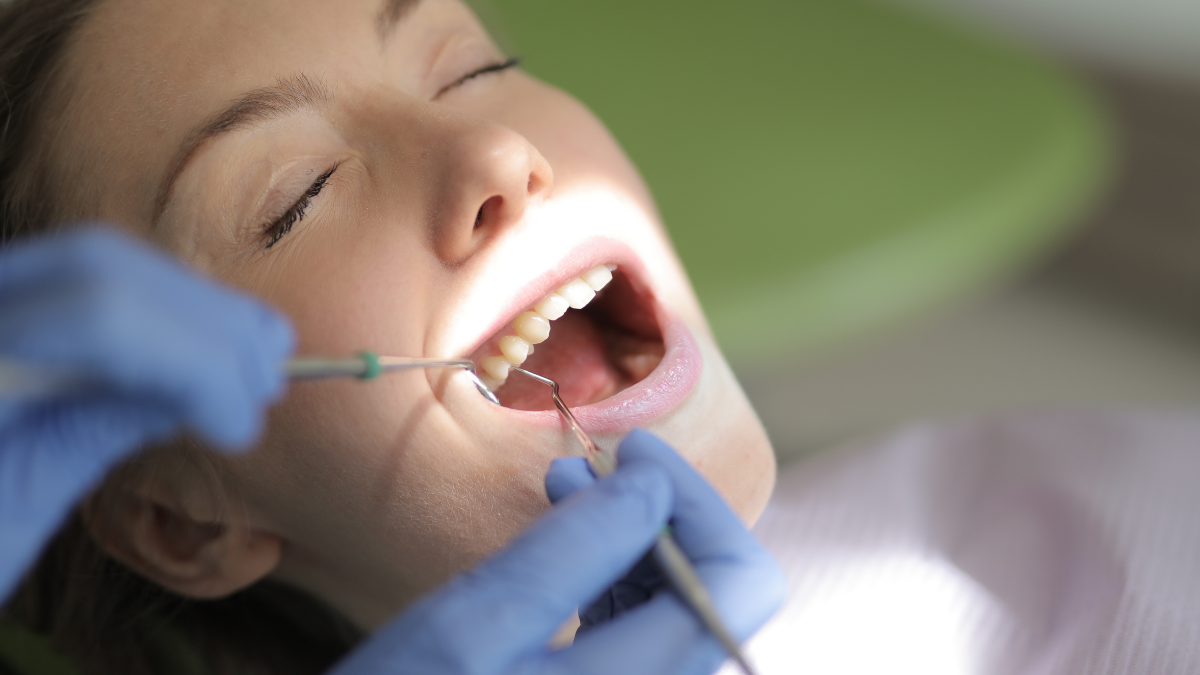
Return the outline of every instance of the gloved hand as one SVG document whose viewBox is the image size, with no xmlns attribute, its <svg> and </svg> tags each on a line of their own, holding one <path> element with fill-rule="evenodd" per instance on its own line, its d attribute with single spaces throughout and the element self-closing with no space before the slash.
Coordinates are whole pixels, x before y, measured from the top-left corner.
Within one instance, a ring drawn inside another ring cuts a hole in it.
<svg viewBox="0 0 1200 675">
<path fill-rule="evenodd" d="M 77 499 L 103 476 L 107 469 L 146 442 L 167 437 L 186 427 L 216 445 L 230 450 L 247 446 L 259 434 L 265 406 L 279 397 L 286 385 L 281 366 L 294 345 L 291 328 L 284 319 L 261 303 L 207 281 L 175 261 L 130 238 L 111 231 L 90 229 L 18 245 L 0 252 L 0 359 L 82 373 L 87 388 L 72 394 L 30 401 L 0 400 L 0 599 L 6 596 Z"/>
<path fill-rule="evenodd" d="M 766 621 L 782 601 L 784 584 L 781 570 L 712 488 L 668 446 L 646 432 L 635 431 L 620 444 L 618 471 L 596 482 L 578 460 L 556 460 L 547 476 L 548 491 L 561 498 L 557 506 L 505 550 L 425 598 L 380 631 L 333 670 L 332 675 L 420 673 L 424 675 L 529 675 L 554 673 L 630 675 L 696 675 L 713 672 L 726 659 L 722 648 L 672 592 L 660 592 L 644 604 L 578 637 L 571 647 L 552 652 L 545 646 L 557 627 L 577 606 L 592 599 L 620 577 L 649 550 L 662 527 L 671 519 L 677 541 L 692 561 L 734 635 L 744 640 Z"/>
<path fill-rule="evenodd" d="M 664 588 L 668 583 L 652 552 L 647 552 L 627 573 L 602 592 L 600 596 L 581 606 L 579 611 L 580 625 L 576 635 L 582 635 L 627 611 L 644 603 Z M 546 479 L 546 491 L 551 502 L 555 504 L 581 488 L 595 482 L 596 477 L 584 457 L 572 457 L 558 460 Z M 625 441 L 631 443 L 662 443 L 656 437 L 644 432 L 636 431 Z"/>
</svg>

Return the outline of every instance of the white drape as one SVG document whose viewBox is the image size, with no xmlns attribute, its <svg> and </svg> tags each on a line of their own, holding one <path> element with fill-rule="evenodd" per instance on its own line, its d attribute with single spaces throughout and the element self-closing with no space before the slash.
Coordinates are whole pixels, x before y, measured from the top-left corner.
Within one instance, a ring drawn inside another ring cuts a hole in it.
<svg viewBox="0 0 1200 675">
<path fill-rule="evenodd" d="M 944 675 L 1144 674 L 1200 672 L 1200 414 L 1129 414 L 1059 413 L 912 427 L 882 442 L 841 450 L 783 471 L 771 503 L 755 531 L 782 563 L 791 582 L 786 606 L 751 643 L 748 651 L 765 675 L 799 674 Z"/>
</svg>

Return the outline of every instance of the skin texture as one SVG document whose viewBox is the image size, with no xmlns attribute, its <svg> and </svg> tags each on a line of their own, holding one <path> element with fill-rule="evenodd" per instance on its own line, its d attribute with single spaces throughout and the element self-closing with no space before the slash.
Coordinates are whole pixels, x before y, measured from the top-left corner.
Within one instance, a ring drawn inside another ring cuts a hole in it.
<svg viewBox="0 0 1200 675">
<path fill-rule="evenodd" d="M 516 292 L 592 237 L 622 242 L 644 264 L 653 293 L 695 336 L 704 363 L 697 384 L 680 405 L 641 424 L 666 439 L 705 474 L 742 517 L 752 522 L 764 507 L 774 481 L 774 462 L 766 436 L 715 345 L 641 178 L 600 122 L 573 98 L 515 69 L 485 74 L 442 92 L 463 75 L 503 59 L 468 8 L 453 0 L 426 0 L 408 11 L 390 34 L 381 39 L 378 0 L 104 0 L 75 39 L 64 69 L 52 156 L 82 215 L 104 218 L 152 240 L 217 279 L 260 296 L 285 312 L 296 325 L 299 353 L 351 353 L 366 346 L 385 354 L 459 356 L 483 342 Z M 268 574 L 315 592 L 366 628 L 374 628 L 418 596 L 497 549 L 549 506 L 541 482 L 551 459 L 577 452 L 569 435 L 551 425 L 529 425 L 483 401 L 462 376 L 431 371 L 389 376 L 365 385 L 347 381 L 296 384 L 270 415 L 268 432 L 252 453 L 224 462 L 221 478 L 234 503 L 207 500 L 192 471 L 158 471 L 126 490 L 117 525 L 100 536 L 112 553 L 156 581 L 192 596 L 220 596 Z M 213 138 L 195 151 L 164 200 L 163 181 L 177 168 L 179 148 L 193 130 L 245 93 L 303 76 L 322 101 Z M 269 249 L 264 228 L 334 164 L 338 167 L 301 222 Z M 620 434 L 600 435 L 609 448 Z"/>
</svg>

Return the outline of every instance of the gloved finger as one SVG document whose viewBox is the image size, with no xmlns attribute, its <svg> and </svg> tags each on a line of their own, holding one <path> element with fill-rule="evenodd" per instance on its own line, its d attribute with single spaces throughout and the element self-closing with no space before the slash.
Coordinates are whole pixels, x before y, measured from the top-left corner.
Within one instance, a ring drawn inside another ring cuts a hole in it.
<svg viewBox="0 0 1200 675">
<path fill-rule="evenodd" d="M 739 517 L 732 510 L 706 479 L 702 476 L 667 444 L 653 434 L 636 428 L 624 438 L 618 448 L 618 462 L 622 465 L 648 461 L 668 470 L 676 490 L 676 506 L 672 521 L 675 539 L 692 559 L 717 558 L 743 552 L 756 552 L 763 549 Z"/>
<path fill-rule="evenodd" d="M 214 284 L 146 246 L 112 233 L 86 230 L 61 240 L 40 243 L 39 257 L 57 249 L 54 265 L 69 267 L 64 276 L 41 280 L 18 299 L 8 298 L 0 315 L 0 349 L 17 357 L 79 367 L 93 377 L 123 393 L 154 392 L 168 399 L 193 428 L 222 447 L 248 445 L 261 426 L 262 408 L 279 396 L 286 384 L 282 365 L 294 342 L 287 322 L 257 301 Z M 26 283 L 36 276 L 32 270 L 23 270 Z"/>
<path fill-rule="evenodd" d="M 632 569 L 597 598 L 579 610 L 580 627 L 576 631 L 576 637 L 610 621 L 628 611 L 642 605 L 662 590 L 666 584 L 666 580 L 652 552 L 649 552 Z"/>
<path fill-rule="evenodd" d="M 264 420 L 265 407 L 279 397 L 286 385 L 284 364 L 293 344 L 290 328 L 281 317 L 269 315 L 248 303 L 225 302 L 230 311 L 217 329 L 198 325 L 195 317 L 171 315 L 172 320 L 162 327 L 164 344 L 187 345 L 190 351 L 184 359 L 177 355 L 161 354 L 163 361 L 174 359 L 170 379 L 157 383 L 143 382 L 143 386 L 161 386 L 174 391 L 189 426 L 220 447 L 231 449 L 247 446 L 259 433 Z M 146 372 L 146 380 L 155 375 Z"/>
<path fill-rule="evenodd" d="M 648 600 L 662 585 L 662 577 L 652 556 L 647 554 L 630 571 L 595 598 L 582 605 L 579 612 L 580 626 L 577 635 L 609 620 L 619 614 Z M 596 478 L 584 457 L 567 457 L 554 460 L 546 476 L 545 483 L 548 496 L 552 503 L 558 503 L 574 492 L 595 482 Z"/>
<path fill-rule="evenodd" d="M 18 242 L 7 247 L 0 255 L 0 299 L 7 295 L 23 295 L 28 288 L 44 286 L 48 281 L 60 279 L 69 274 L 75 266 L 71 253 L 71 244 L 66 241 L 79 235 L 73 232 Z"/>
<path fill-rule="evenodd" d="M 517 660 L 543 651 L 547 641 L 574 609 L 612 583 L 641 557 L 665 523 L 672 503 L 672 490 L 667 476 L 657 467 L 644 465 L 620 470 L 574 496 L 536 522 L 509 547 L 424 600 L 387 627 L 336 669 L 336 673 L 386 672 L 503 673 Z"/>
<path fill-rule="evenodd" d="M 207 392 L 203 387 L 179 389 L 187 404 L 192 428 L 223 447 L 245 446 L 256 436 L 262 423 L 261 407 L 277 399 L 287 385 L 282 366 L 295 345 L 290 325 L 282 316 L 259 301 L 207 279 L 148 246 L 101 231 L 80 233 L 81 242 L 113 259 L 124 254 L 128 259 L 124 274 L 115 280 L 126 284 L 122 294 L 137 298 L 146 309 L 155 309 L 164 320 L 157 324 L 172 334 L 156 341 L 189 360 L 194 369 L 179 371 L 180 383 L 208 381 L 216 390 Z M 210 347 L 207 353 L 191 353 L 202 345 Z"/>
<path fill-rule="evenodd" d="M 561 500 L 578 490 L 594 483 L 596 479 L 584 457 L 566 457 L 553 460 L 545 478 L 545 488 L 550 502 L 556 504 Z"/>
<path fill-rule="evenodd" d="M 80 226 L 51 236 L 17 244 L 0 253 L 0 299 L 10 296 L 26 296 L 32 289 L 59 288 L 119 284 L 124 281 L 135 282 L 134 286 L 157 296 L 162 302 L 156 304 L 173 304 L 202 310 L 206 305 L 207 284 L 175 284 L 172 279 L 197 275 L 179 262 L 145 242 L 112 228 L 91 226 Z"/>
<path fill-rule="evenodd" d="M 259 326 L 256 330 L 260 338 L 257 345 L 257 354 L 253 355 L 252 360 L 259 368 L 259 380 L 266 385 L 263 392 L 266 400 L 273 402 L 280 400 L 287 388 L 289 381 L 286 375 L 286 362 L 294 353 L 296 346 L 296 336 L 290 321 L 280 312 L 273 308 L 262 305 L 257 308 Z"/>
<path fill-rule="evenodd" d="M 264 402 L 261 387 L 246 383 L 248 375 L 239 363 L 238 352 L 248 348 L 235 343 L 254 341 L 251 335 L 230 338 L 231 328 L 202 325 L 190 320 L 178 307 L 157 305 L 137 289 L 115 284 L 95 287 L 89 295 L 81 296 L 74 291 L 51 289 L 28 299 L 35 307 L 23 317 L 42 339 L 38 348 L 28 350 L 58 366 L 74 367 L 87 377 L 86 389 L 97 394 L 153 399 L 175 414 L 178 422 L 187 425 L 222 447 L 248 443 L 257 432 Z"/>
<path fill-rule="evenodd" d="M 154 301 L 153 306 L 178 308 L 177 319 L 190 325 L 197 335 L 235 347 L 233 355 L 242 367 L 247 391 L 253 399 L 274 400 L 283 389 L 282 361 L 291 353 L 294 341 L 290 325 L 280 314 L 257 300 L 215 283 L 142 242 L 107 231 L 98 229 L 79 233 L 78 238 L 85 250 L 109 257 L 126 256 L 123 279 L 132 280 Z M 143 283 L 148 279 L 161 279 L 162 283 Z"/>
<path fill-rule="evenodd" d="M 197 316 L 179 316 L 171 324 L 175 333 L 190 329 L 191 337 L 176 335 L 171 340 L 186 340 L 196 354 L 185 363 L 177 363 L 178 393 L 185 402 L 189 425 L 220 446 L 230 449 L 247 446 L 258 434 L 264 419 L 264 408 L 279 398 L 287 384 L 284 365 L 294 346 L 294 339 L 290 326 L 282 316 L 258 304 L 237 297 L 213 298 L 209 307 L 226 308 L 218 328 L 203 326 Z"/>
<path fill-rule="evenodd" d="M 667 445 L 656 437 L 644 431 L 635 431 L 624 439 L 618 451 L 619 461 L 626 465 L 650 462 L 668 471 L 676 491 L 676 500 L 672 518 L 672 535 L 692 562 L 731 631 L 742 640 L 747 637 L 778 608 L 784 597 L 786 582 L 776 562 L 705 479 Z"/>
<path fill-rule="evenodd" d="M 113 464 L 144 443 L 167 435 L 177 428 L 174 416 L 151 400 L 131 400 L 106 396 L 99 398 L 79 398 L 68 404 L 32 407 L 5 426 L 5 452 L 0 453 L 0 513 L 4 513 L 6 529 L 0 541 L 0 589 L 13 588 L 19 578 L 34 561 L 46 537 L 56 529 L 78 498 L 99 481 Z"/>
<path fill-rule="evenodd" d="M 672 593 L 661 592 L 646 604 L 621 614 L 618 618 L 577 636 L 571 647 L 553 653 L 532 657 L 528 670 L 541 673 L 560 673 L 642 675 L 711 675 L 727 657 L 723 648 L 703 627 L 690 611 Z M 740 591 L 756 593 L 753 580 L 747 575 L 738 586 Z"/>
<path fill-rule="evenodd" d="M 252 400 L 275 400 L 285 388 L 284 362 L 294 348 L 294 339 L 289 322 L 278 312 L 256 299 L 212 282 L 185 268 L 174 270 L 178 278 L 177 288 L 164 289 L 160 283 L 149 290 L 149 305 L 175 308 L 173 318 L 180 327 L 188 327 L 198 339 L 204 339 L 228 349 L 230 359 L 239 366 L 241 380 L 247 394 Z M 179 303 L 175 296 L 188 293 L 193 297 L 188 304 Z"/>
<path fill-rule="evenodd" d="M 260 433 L 267 401 L 259 396 L 260 390 L 248 381 L 250 373 L 237 358 L 236 350 L 208 344 L 209 348 L 197 356 L 197 362 L 172 374 L 173 382 L 163 384 L 175 392 L 185 424 L 217 447 L 228 450 L 236 450 L 249 446 Z"/>
</svg>

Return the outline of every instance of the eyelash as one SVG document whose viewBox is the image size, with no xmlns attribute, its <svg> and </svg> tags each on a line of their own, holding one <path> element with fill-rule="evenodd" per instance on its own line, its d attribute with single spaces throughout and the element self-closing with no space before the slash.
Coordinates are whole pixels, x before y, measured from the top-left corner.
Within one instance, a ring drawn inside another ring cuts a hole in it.
<svg viewBox="0 0 1200 675">
<path fill-rule="evenodd" d="M 455 81 L 445 86 L 436 93 L 434 97 L 435 99 L 447 92 L 462 85 L 471 80 L 482 75 L 503 71 L 518 66 L 521 62 L 520 57 L 510 57 L 510 58 L 490 64 L 469 73 L 461 77 Z"/>
<path fill-rule="evenodd" d="M 339 165 L 335 165 L 317 178 L 314 182 L 296 202 L 278 219 L 264 228 L 267 239 L 266 249 L 270 248 L 292 229 L 294 225 L 303 219 L 312 202 L 326 186 L 328 180 L 337 169 Z"/>
<path fill-rule="evenodd" d="M 264 228 L 267 241 L 265 248 L 269 249 L 291 230 L 294 225 L 302 221 L 313 200 L 318 196 L 339 166 L 335 165 L 317 178 L 301 197 L 278 219 Z M 473 79 L 482 75 L 499 72 L 518 66 L 521 61 L 519 57 L 512 57 L 487 65 L 465 75 L 438 91 L 434 98 L 438 97 L 450 90 L 458 87 Z"/>
</svg>

